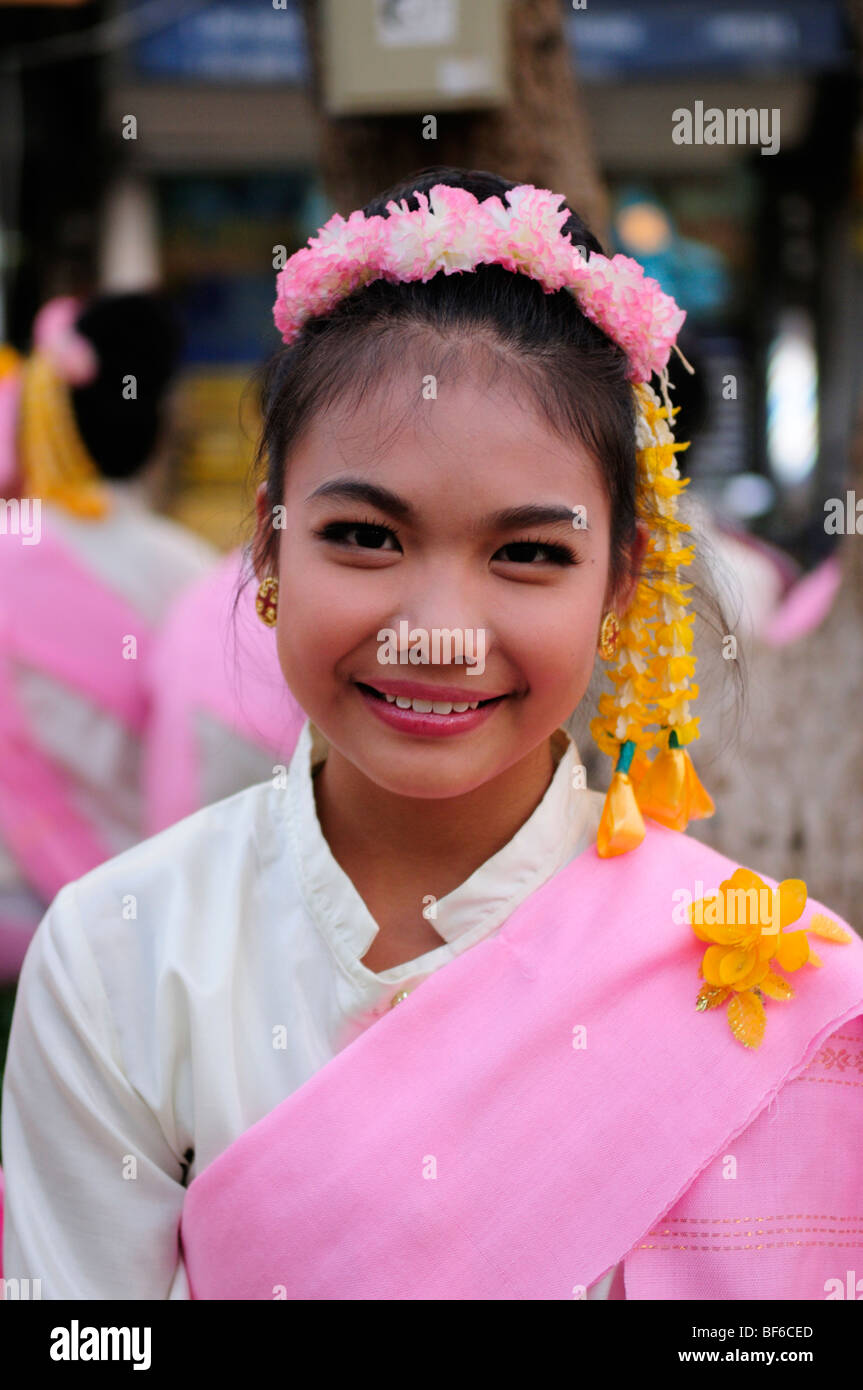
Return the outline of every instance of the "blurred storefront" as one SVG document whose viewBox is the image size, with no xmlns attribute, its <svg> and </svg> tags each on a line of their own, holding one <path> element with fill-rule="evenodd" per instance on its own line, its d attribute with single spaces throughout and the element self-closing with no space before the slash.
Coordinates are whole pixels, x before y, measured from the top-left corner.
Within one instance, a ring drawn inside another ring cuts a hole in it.
<svg viewBox="0 0 863 1390">
<path fill-rule="evenodd" d="M 600 4 L 561 0 L 565 28 L 583 91 L 598 161 L 613 198 L 612 250 L 636 256 L 689 311 L 681 346 L 698 369 L 698 386 L 677 371 L 678 396 L 697 431 L 686 459 L 698 486 L 717 506 L 790 548 L 804 565 L 815 562 L 831 541 L 811 523 L 813 499 L 839 487 L 860 371 L 848 284 L 855 274 L 851 220 L 860 220 L 860 152 L 852 147 L 858 116 L 853 54 L 840 0 L 725 0 L 720 8 L 703 0 L 605 0 Z M 119 7 L 129 38 L 106 48 L 102 120 L 117 154 L 102 218 L 102 279 L 135 279 L 134 264 L 117 273 L 118 240 L 128 258 L 155 265 L 182 305 L 188 337 L 182 398 L 183 460 L 173 511 L 222 546 L 233 544 L 240 515 L 239 486 L 251 457 L 255 424 L 246 387 L 252 371 L 278 343 L 271 325 L 275 247 L 293 251 L 330 211 L 318 185 L 316 120 L 307 91 L 309 64 L 299 0 L 178 0 L 171 6 L 131 0 Z M 773 120 L 774 144 L 674 140 L 672 112 L 698 110 L 751 110 Z M 389 27 L 415 23 L 416 0 L 373 0 Z M 434 0 L 435 24 L 452 23 L 462 0 Z M 417 165 L 434 161 L 434 144 L 418 147 Z M 135 247 L 130 220 L 142 231 Z"/>
<path fill-rule="evenodd" d="M 667 0 L 635 5 L 614 0 L 570 14 L 568 24 L 591 115 L 600 160 L 615 200 L 614 249 L 637 257 L 688 312 L 681 344 L 700 373 L 700 389 L 679 370 L 674 374 L 685 418 L 697 423 L 684 464 L 717 513 L 787 547 L 805 566 L 819 560 L 831 542 L 820 522 L 820 498 L 839 488 L 845 469 L 854 404 L 861 380 L 859 333 L 850 316 L 853 246 L 848 235 L 859 99 L 851 43 L 841 3 L 726 1 L 720 6 Z M 744 129 L 752 143 L 733 143 L 730 111 L 750 113 Z M 675 141 L 672 130 L 685 134 L 682 112 L 691 113 L 691 142 Z M 728 127 L 710 129 L 709 112 L 728 117 Z"/>
<path fill-rule="evenodd" d="M 187 339 L 178 415 L 180 467 L 172 513 L 225 549 L 236 543 L 252 498 L 240 492 L 254 451 L 257 417 L 253 373 L 278 343 L 272 323 L 273 278 L 280 246 L 290 255 L 327 214 L 316 184 L 314 116 L 304 90 L 307 60 L 299 7 L 231 1 L 227 3 L 175 5 L 171 21 L 141 35 L 112 60 L 106 118 L 119 130 L 127 113 L 136 116 L 136 138 L 128 142 L 125 178 L 134 177 L 135 196 L 149 201 L 161 275 L 182 311 Z M 147 12 L 147 0 L 125 6 L 130 16 Z"/>
</svg>

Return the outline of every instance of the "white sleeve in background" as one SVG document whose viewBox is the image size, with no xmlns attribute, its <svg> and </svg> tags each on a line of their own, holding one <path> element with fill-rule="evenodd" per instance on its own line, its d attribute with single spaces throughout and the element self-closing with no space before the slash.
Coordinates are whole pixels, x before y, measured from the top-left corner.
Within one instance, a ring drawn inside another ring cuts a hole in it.
<svg viewBox="0 0 863 1390">
<path fill-rule="evenodd" d="M 2 1146 L 5 1183 L 3 1277 L 40 1280 L 44 1299 L 170 1299 L 190 1296 L 178 1245 L 178 1227 L 185 1193 L 182 1160 L 169 1145 L 155 1115 L 127 1079 L 99 971 L 78 916 L 73 884 L 60 890 L 36 932 L 20 976 L 6 1065 L 2 1103 Z"/>
</svg>

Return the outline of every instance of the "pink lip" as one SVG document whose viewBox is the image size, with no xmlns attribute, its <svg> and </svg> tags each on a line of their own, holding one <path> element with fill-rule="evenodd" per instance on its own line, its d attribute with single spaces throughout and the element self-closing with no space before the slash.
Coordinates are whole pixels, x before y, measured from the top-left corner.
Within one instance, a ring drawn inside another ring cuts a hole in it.
<svg viewBox="0 0 863 1390">
<path fill-rule="evenodd" d="M 372 695 L 358 685 L 357 689 L 368 707 L 382 722 L 399 731 L 425 737 L 444 737 L 473 730 L 492 716 L 503 701 L 481 706 L 477 709 L 446 715 L 418 713 L 409 708 L 404 709 Z"/>
<path fill-rule="evenodd" d="M 497 692 L 405 681 L 379 679 L 361 682 L 383 693 L 398 697 L 424 699 L 441 702 L 448 701 L 456 703 L 482 701 L 497 698 L 510 692 Z"/>
</svg>

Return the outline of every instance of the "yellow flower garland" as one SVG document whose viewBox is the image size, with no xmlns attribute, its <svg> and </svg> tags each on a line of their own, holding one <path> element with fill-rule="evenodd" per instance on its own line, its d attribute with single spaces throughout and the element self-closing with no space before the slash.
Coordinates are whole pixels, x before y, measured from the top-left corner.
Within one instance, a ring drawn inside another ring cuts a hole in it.
<svg viewBox="0 0 863 1390">
<path fill-rule="evenodd" d="M 685 746 L 698 737 L 698 719 L 689 711 L 699 687 L 689 684 L 696 668 L 692 647 L 694 615 L 686 612 L 691 585 L 681 581 L 680 571 L 693 560 L 693 547 L 682 544 L 682 535 L 691 528 L 677 516 L 677 498 L 689 481 L 681 478 L 674 454 L 690 446 L 674 443 L 667 383 L 663 381 L 664 406 L 649 383 L 634 385 L 637 403 L 637 461 L 636 514 L 650 532 L 644 566 L 651 579 L 640 578 L 633 602 L 622 617 L 616 668 L 608 671 L 614 692 L 600 696 L 598 714 L 589 727 L 600 749 L 617 759 L 597 836 L 598 854 L 607 858 L 634 849 L 644 837 L 643 814 L 679 831 L 692 819 L 711 815 L 715 807 L 696 775 Z M 648 751 L 659 744 L 662 750 L 651 764 Z"/>
</svg>

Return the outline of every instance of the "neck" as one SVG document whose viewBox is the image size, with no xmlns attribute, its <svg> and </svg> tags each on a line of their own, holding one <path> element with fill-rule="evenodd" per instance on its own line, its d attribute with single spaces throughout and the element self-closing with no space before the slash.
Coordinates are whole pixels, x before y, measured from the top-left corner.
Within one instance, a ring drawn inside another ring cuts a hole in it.
<svg viewBox="0 0 863 1390">
<path fill-rule="evenodd" d="M 420 881 L 439 898 L 461 884 L 483 863 L 507 844 L 538 806 L 555 774 L 550 738 L 545 740 L 522 759 L 491 781 L 461 796 L 443 799 L 408 798 L 390 792 L 371 782 L 332 746 L 313 784 L 319 822 L 333 855 L 357 887 L 357 877 L 386 878 L 396 891 Z"/>
</svg>

